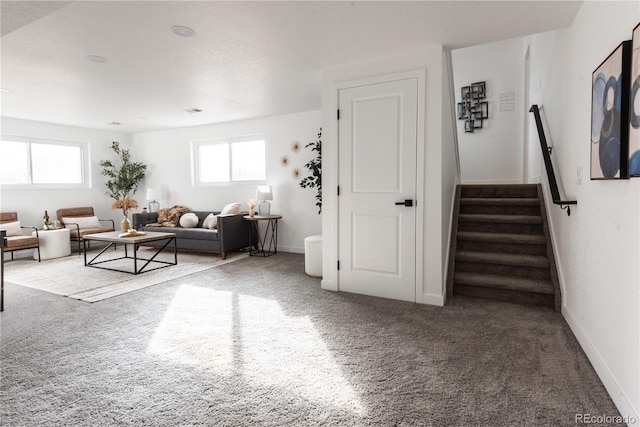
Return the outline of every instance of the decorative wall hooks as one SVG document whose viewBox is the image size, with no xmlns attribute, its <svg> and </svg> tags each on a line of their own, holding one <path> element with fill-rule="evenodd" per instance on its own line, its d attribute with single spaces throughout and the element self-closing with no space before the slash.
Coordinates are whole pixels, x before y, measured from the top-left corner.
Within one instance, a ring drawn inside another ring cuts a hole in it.
<svg viewBox="0 0 640 427">
<path fill-rule="evenodd" d="M 474 132 L 475 129 L 479 129 L 483 127 L 483 120 L 488 119 L 488 103 L 486 100 L 486 83 L 484 82 L 477 82 L 461 88 L 461 102 L 457 104 L 458 119 L 464 120 L 464 132 Z"/>
</svg>

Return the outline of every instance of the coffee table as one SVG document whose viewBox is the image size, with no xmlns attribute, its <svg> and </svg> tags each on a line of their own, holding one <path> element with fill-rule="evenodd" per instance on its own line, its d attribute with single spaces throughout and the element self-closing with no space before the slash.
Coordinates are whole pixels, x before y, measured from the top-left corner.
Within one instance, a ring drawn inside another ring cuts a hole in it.
<svg viewBox="0 0 640 427">
<path fill-rule="evenodd" d="M 151 271 L 177 264 L 177 254 L 176 233 L 154 232 L 147 232 L 143 235 L 124 237 L 120 237 L 121 232 L 106 232 L 104 233 L 88 234 L 83 237 L 84 251 L 84 265 L 97 268 L 134 274 L 139 274 L 145 272 Z M 137 258 L 137 251 L 139 246 L 149 242 L 166 240 L 165 244 L 158 248 L 151 258 Z M 115 258 L 98 261 L 97 259 L 110 248 L 118 244 L 124 245 L 125 253 L 124 257 Z M 98 241 L 110 243 L 89 261 L 87 261 L 87 244 L 91 241 Z M 98 265 L 122 259 L 133 259 L 133 272 L 116 268 Z M 173 243 L 174 262 L 155 260 L 156 256 L 162 252 L 170 243 Z M 162 264 L 161 266 L 145 270 L 145 268 L 152 262 Z M 129 256 L 128 252 L 127 245 L 133 245 L 133 256 Z M 139 269 L 138 267 L 138 261 L 146 261 Z"/>
</svg>

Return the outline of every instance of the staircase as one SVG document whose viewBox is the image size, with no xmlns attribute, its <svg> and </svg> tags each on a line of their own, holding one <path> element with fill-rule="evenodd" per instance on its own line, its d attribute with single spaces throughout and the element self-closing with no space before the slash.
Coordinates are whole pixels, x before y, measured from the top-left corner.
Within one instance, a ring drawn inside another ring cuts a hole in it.
<svg viewBox="0 0 640 427">
<path fill-rule="evenodd" d="M 454 213 L 448 287 L 448 295 L 462 295 L 506 301 L 524 304 L 550 306 L 560 311 L 561 296 L 548 228 L 541 185 L 464 185 L 458 187 L 456 209 Z"/>
</svg>

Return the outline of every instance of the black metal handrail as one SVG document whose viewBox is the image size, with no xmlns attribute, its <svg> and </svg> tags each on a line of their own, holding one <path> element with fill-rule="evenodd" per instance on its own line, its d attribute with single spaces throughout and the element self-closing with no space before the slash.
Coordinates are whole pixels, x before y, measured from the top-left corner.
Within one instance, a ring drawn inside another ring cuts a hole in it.
<svg viewBox="0 0 640 427">
<path fill-rule="evenodd" d="M 558 187 L 550 155 L 552 149 L 548 146 L 542 123 L 542 122 L 538 105 L 535 104 L 531 106 L 529 111 L 534 113 L 534 116 L 537 128 L 544 161 L 552 197 L 554 205 L 560 205 L 561 209 L 566 209 L 569 216 L 570 214 L 570 205 L 577 205 L 577 200 L 562 200 L 560 196 Z"/>
</svg>

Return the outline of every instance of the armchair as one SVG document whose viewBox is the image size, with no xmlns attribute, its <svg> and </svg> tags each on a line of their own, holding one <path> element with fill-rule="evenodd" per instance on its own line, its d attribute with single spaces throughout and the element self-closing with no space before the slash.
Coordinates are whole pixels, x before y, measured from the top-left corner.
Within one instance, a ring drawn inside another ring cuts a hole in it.
<svg viewBox="0 0 640 427">
<path fill-rule="evenodd" d="M 65 228 L 70 229 L 70 241 L 78 241 L 78 253 L 82 254 L 81 245 L 84 235 L 98 233 L 115 231 L 115 225 L 113 220 L 109 219 L 100 219 L 95 216 L 93 207 L 76 207 L 72 208 L 61 208 L 56 211 L 57 218 Z M 102 222 L 110 223 L 110 226 L 103 226 Z"/>
<path fill-rule="evenodd" d="M 13 261 L 14 257 L 13 252 L 18 250 L 33 249 L 37 249 L 38 256 L 38 260 L 40 263 L 40 248 L 38 230 L 36 227 L 26 226 L 21 226 L 18 217 L 17 212 L 0 212 L 0 228 L 6 229 L 6 236 L 4 240 L 4 252 L 11 252 L 11 258 Z M 24 229 L 34 230 L 35 236 L 21 234 Z"/>
</svg>

